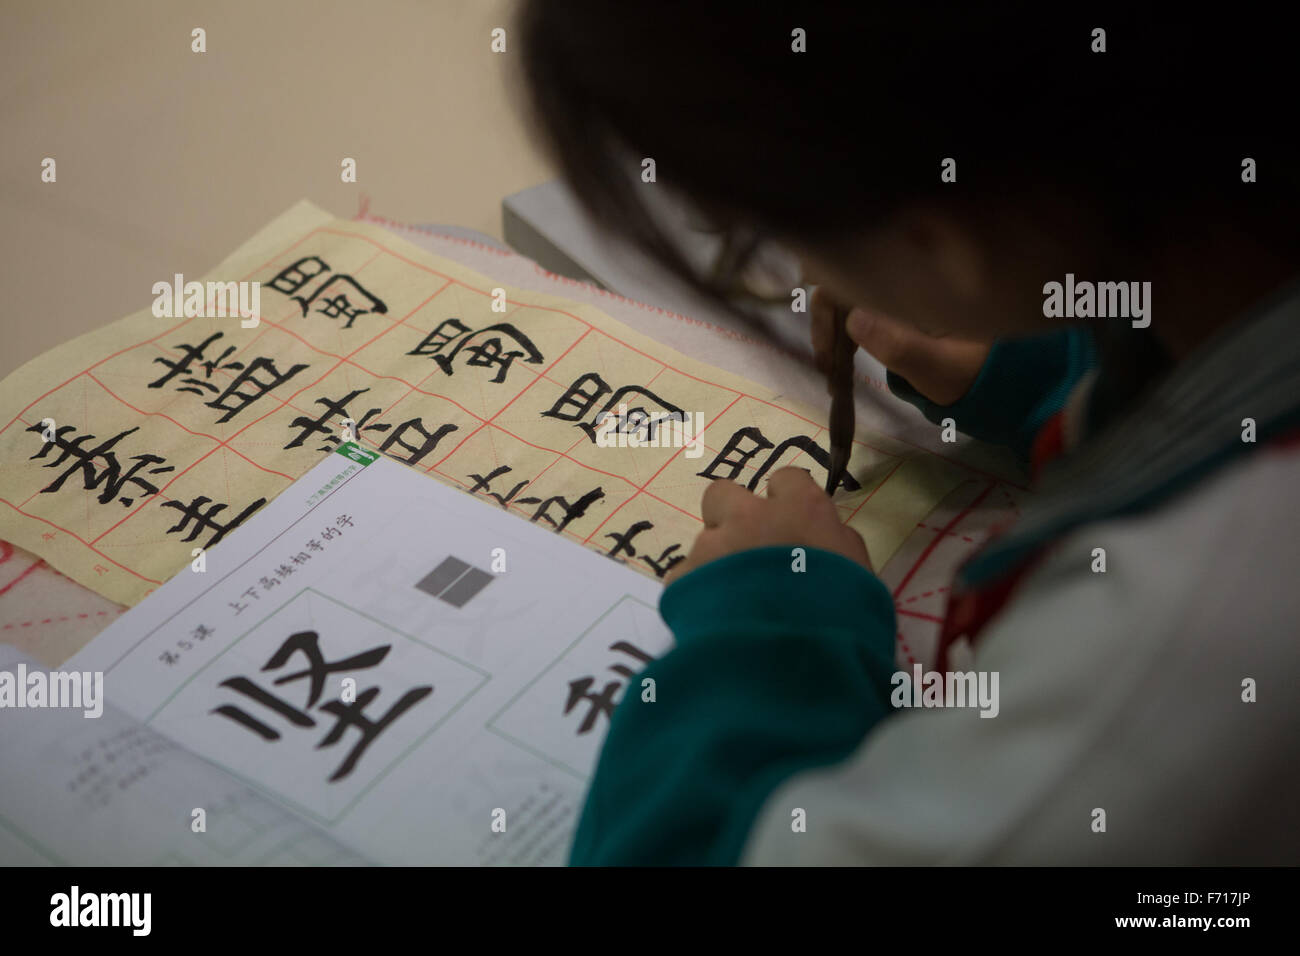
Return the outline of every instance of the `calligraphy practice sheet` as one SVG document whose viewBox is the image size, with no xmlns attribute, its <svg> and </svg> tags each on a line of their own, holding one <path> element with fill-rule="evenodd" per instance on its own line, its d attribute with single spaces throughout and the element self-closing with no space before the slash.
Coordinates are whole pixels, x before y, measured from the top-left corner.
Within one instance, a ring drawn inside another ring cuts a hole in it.
<svg viewBox="0 0 1300 956">
<path fill-rule="evenodd" d="M 336 219 L 304 201 L 280 216 L 207 275 L 183 278 L 204 283 L 206 306 L 159 318 L 149 307 L 32 360 L 0 384 L 0 537 L 35 553 L 56 569 L 110 599 L 131 606 L 232 533 L 346 439 L 551 532 L 614 558 L 655 581 L 684 558 L 700 528 L 699 499 L 711 480 L 732 478 L 761 493 L 775 468 L 801 466 L 823 483 L 829 458 L 825 414 L 658 344 L 585 303 L 505 286 L 368 223 Z M 834 497 L 844 521 L 863 534 L 875 567 L 881 567 L 940 500 L 970 475 L 939 456 L 877 433 L 858 430 L 849 471 Z M 216 284 L 260 282 L 258 315 L 209 317 Z M 695 447 L 673 445 L 678 432 Z"/>
<path fill-rule="evenodd" d="M 671 646 L 671 636 L 657 614 L 659 583 L 535 523 L 523 522 L 486 497 L 475 500 L 373 452 L 347 442 L 233 533 L 199 569 L 191 565 L 97 636 L 63 670 L 101 673 L 110 710 L 94 741 L 0 727 L 0 760 L 22 773 L 0 778 L 0 828 L 46 859 L 120 863 L 124 857 L 141 862 L 232 862 L 274 852 L 263 830 L 273 825 L 296 850 L 256 858 L 345 861 L 350 852 L 377 863 L 542 864 L 563 863 L 611 713 L 627 693 L 651 707 L 662 688 L 648 694 L 637 672 Z M 149 815 L 106 809 L 120 799 L 112 787 L 92 797 L 64 786 L 70 777 L 95 790 L 95 773 L 118 774 L 119 763 L 100 759 L 101 739 L 117 749 L 134 740 L 131 759 L 154 755 L 133 790 L 159 811 Z M 173 766 L 168 744 L 221 771 L 200 777 Z M 207 833 L 191 836 L 189 814 L 215 805 L 225 813 L 208 816 Z M 136 829 L 134 840 L 110 834 L 126 825 Z"/>
</svg>

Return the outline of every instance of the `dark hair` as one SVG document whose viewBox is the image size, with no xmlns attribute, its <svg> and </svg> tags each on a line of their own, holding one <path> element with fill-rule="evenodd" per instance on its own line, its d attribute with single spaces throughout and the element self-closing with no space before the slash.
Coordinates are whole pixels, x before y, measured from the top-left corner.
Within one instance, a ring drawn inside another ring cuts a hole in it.
<svg viewBox="0 0 1300 956">
<path fill-rule="evenodd" d="M 1292 99 L 1294 54 L 1284 49 L 1291 29 L 1260 22 L 1258 11 L 1164 13 L 1137 7 L 1060 12 L 1056 4 L 746 3 L 665 0 L 636 4 L 589 0 L 525 0 L 520 16 L 524 78 L 539 132 L 588 211 L 705 292 L 715 292 L 658 225 L 631 159 L 655 158 L 658 180 L 725 227 L 817 243 L 865 230 L 917 200 L 1012 203 L 1045 188 L 1095 210 L 1115 244 L 1140 254 L 1187 221 L 1226 222 L 1275 244 L 1294 247 L 1300 234 L 1300 165 L 1284 140 L 1294 106 L 1274 110 L 1278 91 Z M 959 158 L 959 190 L 940 182 L 940 160 Z M 1259 182 L 1242 189 L 1242 160 L 1249 155 L 1260 164 Z M 792 52 L 793 29 L 806 31 L 806 53 Z M 1093 29 L 1105 29 L 1106 52 L 1093 53 Z"/>
</svg>

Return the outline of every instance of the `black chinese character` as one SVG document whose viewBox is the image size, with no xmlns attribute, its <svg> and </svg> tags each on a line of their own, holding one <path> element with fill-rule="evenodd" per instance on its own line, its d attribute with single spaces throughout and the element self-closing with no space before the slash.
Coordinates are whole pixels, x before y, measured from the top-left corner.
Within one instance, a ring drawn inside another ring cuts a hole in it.
<svg viewBox="0 0 1300 956">
<path fill-rule="evenodd" d="M 339 661 L 327 662 L 320 649 L 318 632 L 306 631 L 292 634 L 263 666 L 263 672 L 281 669 L 296 652 L 307 659 L 307 668 L 280 677 L 274 681 L 274 687 L 305 680 L 309 685 L 305 709 L 299 709 L 270 693 L 245 677 L 228 678 L 220 684 L 245 695 L 297 727 L 314 727 L 317 723 L 307 711 L 319 703 L 328 675 L 335 673 L 372 668 L 384 660 L 392 646 L 380 646 Z M 352 703 L 333 700 L 320 704 L 317 710 L 330 714 L 336 722 L 318 745 L 318 749 L 336 744 L 348 728 L 356 729 L 361 736 L 328 780 L 332 783 L 347 777 L 379 734 L 405 712 L 434 691 L 432 685 L 409 689 L 383 716 L 373 720 L 364 713 L 381 691 L 376 686 L 359 693 Z M 279 740 L 280 732 L 234 705 L 223 705 L 211 711 L 234 721 L 268 741 Z"/>
</svg>

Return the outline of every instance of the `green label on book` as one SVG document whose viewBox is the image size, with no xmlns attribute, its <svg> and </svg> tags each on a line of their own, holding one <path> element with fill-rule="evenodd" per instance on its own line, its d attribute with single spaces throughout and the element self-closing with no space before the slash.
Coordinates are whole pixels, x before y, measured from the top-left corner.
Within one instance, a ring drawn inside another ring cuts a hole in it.
<svg viewBox="0 0 1300 956">
<path fill-rule="evenodd" d="M 336 450 L 336 453 L 343 455 L 354 461 L 366 466 L 379 458 L 379 454 L 364 448 L 353 442 L 342 442 Z"/>
</svg>

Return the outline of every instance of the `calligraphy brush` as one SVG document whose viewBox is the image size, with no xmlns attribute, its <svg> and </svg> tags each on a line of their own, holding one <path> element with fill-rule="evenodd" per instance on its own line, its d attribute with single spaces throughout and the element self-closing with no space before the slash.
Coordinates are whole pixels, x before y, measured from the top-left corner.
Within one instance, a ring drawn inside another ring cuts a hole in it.
<svg viewBox="0 0 1300 956">
<path fill-rule="evenodd" d="M 848 335 L 846 322 L 850 309 L 835 306 L 833 310 L 833 338 L 828 374 L 828 383 L 832 398 L 828 432 L 831 445 L 826 493 L 832 496 L 847 472 L 855 427 L 853 380 L 854 357 L 857 347 Z M 760 239 L 752 234 L 740 239 L 732 232 L 724 231 L 722 241 L 711 271 L 710 281 L 705 286 L 713 295 L 726 304 L 749 325 L 757 329 L 762 329 L 765 324 L 752 313 L 738 306 L 735 299 L 742 298 L 768 304 L 785 301 L 784 291 L 775 297 L 755 292 L 746 285 L 743 270 L 760 244 Z"/>
<path fill-rule="evenodd" d="M 831 407 L 829 420 L 830 460 L 825 492 L 832 496 L 846 473 L 851 455 L 855 424 L 853 385 L 853 372 L 856 344 L 849 337 L 846 324 L 849 309 L 835 307 L 833 311 L 833 337 L 828 382 L 831 394 Z"/>
</svg>

